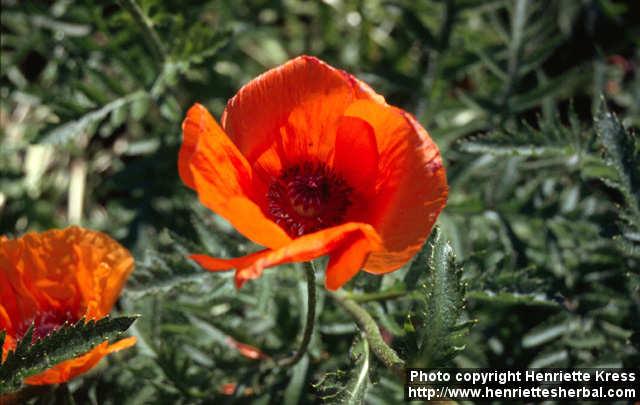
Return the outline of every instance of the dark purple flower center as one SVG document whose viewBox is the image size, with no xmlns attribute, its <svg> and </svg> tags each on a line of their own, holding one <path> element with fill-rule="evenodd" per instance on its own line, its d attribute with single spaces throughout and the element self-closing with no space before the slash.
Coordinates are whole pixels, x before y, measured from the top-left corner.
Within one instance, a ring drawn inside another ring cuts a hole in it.
<svg viewBox="0 0 640 405">
<path fill-rule="evenodd" d="M 345 214 L 351 203 L 350 197 L 353 190 L 345 181 L 322 163 L 305 163 L 290 167 L 282 172 L 280 176 L 271 184 L 267 193 L 268 203 L 268 212 L 273 221 L 285 229 L 290 236 L 297 237 L 336 225 L 343 221 Z"/>
</svg>

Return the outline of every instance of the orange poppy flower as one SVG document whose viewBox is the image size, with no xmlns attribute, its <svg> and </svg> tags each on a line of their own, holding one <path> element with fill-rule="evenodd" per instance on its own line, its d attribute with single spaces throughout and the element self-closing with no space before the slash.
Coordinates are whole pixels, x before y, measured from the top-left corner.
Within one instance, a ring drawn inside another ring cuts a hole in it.
<svg viewBox="0 0 640 405">
<path fill-rule="evenodd" d="M 1 355 L 6 358 L 8 350 L 15 348 L 16 340 L 22 337 L 32 323 L 34 324 L 33 339 L 41 338 L 66 322 L 74 323 L 81 319 L 96 320 L 108 315 L 134 265 L 134 260 L 128 251 L 105 234 L 76 227 L 72 227 L 62 230 L 51 230 L 41 233 L 29 233 L 15 240 L 0 236 L 0 329 L 5 330 L 7 334 Z M 62 362 L 41 373 L 27 378 L 25 382 L 32 385 L 54 384 L 65 382 L 90 369 L 109 353 L 133 346 L 136 337 L 129 337 L 112 344 L 104 342 L 85 354 L 73 359 Z"/>
<path fill-rule="evenodd" d="M 314 57 L 301 56 L 263 74 L 245 85 L 228 103 L 219 125 L 202 105 L 196 104 L 189 110 L 183 124 L 183 142 L 179 155 L 179 174 L 186 185 L 195 190 L 203 204 L 226 219 L 241 233 L 266 249 L 241 258 L 221 259 L 198 254 L 190 256 L 209 271 L 237 269 L 235 278 L 238 288 L 247 280 L 259 277 L 264 268 L 291 262 L 307 261 L 323 255 L 329 256 L 326 274 L 326 287 L 334 291 L 352 278 L 362 268 L 369 273 L 382 274 L 399 269 L 418 252 L 446 202 L 448 188 L 439 150 L 426 131 L 413 116 L 398 108 L 389 105 L 367 85 L 345 72 L 334 68 Z"/>
</svg>

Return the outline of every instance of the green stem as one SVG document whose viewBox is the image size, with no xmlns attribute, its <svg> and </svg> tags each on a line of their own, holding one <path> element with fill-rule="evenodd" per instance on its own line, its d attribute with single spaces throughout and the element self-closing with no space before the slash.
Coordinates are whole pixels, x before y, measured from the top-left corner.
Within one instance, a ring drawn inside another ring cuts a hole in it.
<svg viewBox="0 0 640 405">
<path fill-rule="evenodd" d="M 135 0 L 119 0 L 118 3 L 126 10 L 130 13 L 136 22 L 141 28 L 144 36 L 154 56 L 163 64 L 167 57 L 165 48 L 158 34 L 153 27 L 152 21 L 144 13 Z"/>
<path fill-rule="evenodd" d="M 376 322 L 366 310 L 353 300 L 336 293 L 329 293 L 330 296 L 344 309 L 352 316 L 359 328 L 363 331 L 370 346 L 373 352 L 380 361 L 397 374 L 404 378 L 404 371 L 405 363 L 391 347 L 389 347 L 383 339 L 378 326 Z"/>
<path fill-rule="evenodd" d="M 282 359 L 278 363 L 279 366 L 284 367 L 292 366 L 302 359 L 306 352 L 312 336 L 314 328 L 316 313 L 316 295 L 315 274 L 314 267 L 312 262 L 305 262 L 305 275 L 307 283 L 307 298 L 308 300 L 306 321 L 301 344 L 296 353 L 290 357 Z"/>
</svg>

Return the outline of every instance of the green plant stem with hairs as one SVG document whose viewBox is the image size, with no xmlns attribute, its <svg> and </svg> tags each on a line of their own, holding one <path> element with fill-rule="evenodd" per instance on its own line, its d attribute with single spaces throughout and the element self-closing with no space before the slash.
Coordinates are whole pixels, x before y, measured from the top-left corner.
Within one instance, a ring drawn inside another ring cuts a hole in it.
<svg viewBox="0 0 640 405">
<path fill-rule="evenodd" d="M 282 367 L 289 367 L 294 365 L 300 361 L 306 352 L 312 336 L 314 328 L 316 313 L 316 296 L 315 273 L 313 262 L 304 262 L 305 274 L 307 285 L 307 312 L 306 321 L 301 344 L 296 353 L 291 356 L 278 361 L 278 365 Z"/>
<path fill-rule="evenodd" d="M 398 375 L 404 377 L 404 371 L 405 363 L 392 348 L 388 346 L 382 337 L 378 325 L 369 313 L 361 306 L 353 300 L 346 297 L 343 294 L 330 292 L 329 295 L 334 299 L 337 304 L 349 313 L 364 334 L 373 352 L 380 361 L 388 368 Z"/>
</svg>

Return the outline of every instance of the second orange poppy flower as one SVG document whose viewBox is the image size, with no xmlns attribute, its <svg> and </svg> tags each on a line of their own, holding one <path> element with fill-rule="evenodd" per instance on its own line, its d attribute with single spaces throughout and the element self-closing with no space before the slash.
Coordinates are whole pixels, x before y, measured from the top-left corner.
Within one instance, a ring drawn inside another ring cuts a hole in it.
<svg viewBox="0 0 640 405">
<path fill-rule="evenodd" d="M 335 290 L 351 279 L 362 268 L 369 273 L 382 274 L 398 269 L 413 257 L 424 242 L 446 202 L 448 188 L 439 150 L 426 131 L 413 116 L 398 108 L 389 105 L 367 85 L 346 72 L 336 69 L 313 57 L 301 56 L 252 80 L 230 100 L 222 116 L 221 127 L 202 105 L 196 104 L 188 112 L 183 124 L 183 142 L 179 155 L 179 174 L 186 185 L 195 190 L 203 204 L 226 219 L 241 233 L 266 249 L 240 258 L 222 259 L 196 254 L 190 257 L 210 271 L 237 269 L 235 278 L 238 288 L 247 280 L 259 277 L 265 268 L 291 262 L 308 261 L 323 255 L 330 255 L 326 272 L 326 288 Z"/>
<path fill-rule="evenodd" d="M 6 339 L 0 351 L 3 360 L 33 324 L 33 340 L 42 338 L 66 323 L 75 323 L 81 319 L 96 320 L 106 317 L 117 300 L 129 274 L 133 271 L 134 259 L 125 248 L 105 234 L 78 227 L 72 227 L 62 230 L 50 230 L 40 233 L 32 232 L 14 240 L 0 235 L 0 331 L 6 331 Z M 105 341 L 86 353 L 75 358 L 61 362 L 38 374 L 26 378 L 25 383 L 32 385 L 42 385 L 63 383 L 90 370 L 104 357 L 110 353 L 132 346 L 136 340 L 134 336 L 114 342 Z"/>
</svg>

